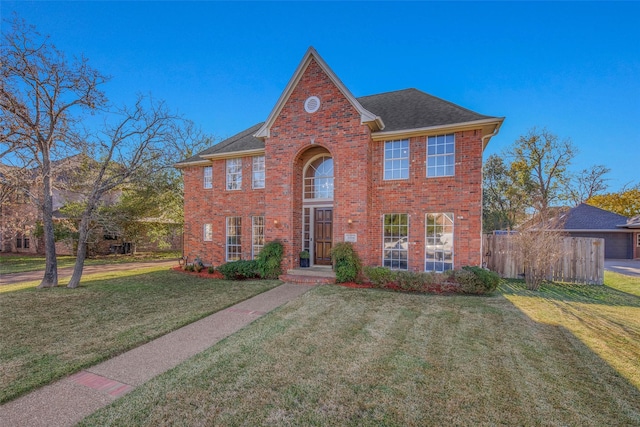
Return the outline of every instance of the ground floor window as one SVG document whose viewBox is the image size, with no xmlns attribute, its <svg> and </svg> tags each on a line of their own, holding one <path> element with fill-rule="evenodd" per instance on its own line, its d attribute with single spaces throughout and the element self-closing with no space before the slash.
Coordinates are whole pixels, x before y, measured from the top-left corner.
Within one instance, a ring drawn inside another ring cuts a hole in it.
<svg viewBox="0 0 640 427">
<path fill-rule="evenodd" d="M 206 241 L 212 241 L 213 239 L 212 224 L 204 224 L 203 229 L 203 240 Z"/>
<path fill-rule="evenodd" d="M 22 235 L 18 234 L 16 237 L 16 248 L 18 249 L 22 249 L 22 244 L 23 242 Z"/>
<path fill-rule="evenodd" d="M 264 226 L 265 224 L 264 220 L 264 216 L 253 216 L 252 219 L 252 258 L 255 259 L 258 255 L 262 249 L 264 245 Z"/>
<path fill-rule="evenodd" d="M 241 259 L 241 224 L 242 220 L 241 217 L 226 217 L 226 261 L 235 261 Z"/>
<path fill-rule="evenodd" d="M 408 214 L 385 214 L 383 222 L 383 266 L 393 269 L 408 270 Z"/>
<path fill-rule="evenodd" d="M 430 271 L 441 272 L 453 269 L 453 213 L 427 213 L 425 223 L 425 239 L 426 243 L 425 250 L 425 271 Z"/>
</svg>

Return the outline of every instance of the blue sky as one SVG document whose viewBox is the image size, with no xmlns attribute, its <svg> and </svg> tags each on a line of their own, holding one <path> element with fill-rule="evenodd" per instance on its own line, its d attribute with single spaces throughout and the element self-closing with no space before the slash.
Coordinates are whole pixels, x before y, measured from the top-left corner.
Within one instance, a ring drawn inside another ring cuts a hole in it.
<svg viewBox="0 0 640 427">
<path fill-rule="evenodd" d="M 611 191 L 640 180 L 640 24 L 640 3 L 522 2 L 505 3 L 471 2 L 431 3 L 341 2 L 32 2 L 1 1 L 1 16 L 8 19 L 14 11 L 51 38 L 54 43 L 69 55 L 85 54 L 93 66 L 113 78 L 104 88 L 112 102 L 119 104 L 131 103 L 137 93 L 151 93 L 219 138 L 228 137 L 266 118 L 308 47 L 313 46 L 356 97 L 413 87 L 486 115 L 507 116 L 499 136 L 492 139 L 484 155 L 499 153 L 533 126 L 545 127 L 562 138 L 571 138 L 580 151 L 573 164 L 576 170 L 602 163 L 613 170 L 609 175 Z"/>
</svg>

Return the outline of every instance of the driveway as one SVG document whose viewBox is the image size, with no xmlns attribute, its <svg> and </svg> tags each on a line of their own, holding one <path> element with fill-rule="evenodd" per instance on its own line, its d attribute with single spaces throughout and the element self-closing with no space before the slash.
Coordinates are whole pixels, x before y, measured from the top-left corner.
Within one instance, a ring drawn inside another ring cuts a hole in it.
<svg viewBox="0 0 640 427">
<path fill-rule="evenodd" d="M 164 266 L 168 268 L 174 267 L 178 265 L 178 260 L 164 260 L 160 261 L 138 262 L 133 263 L 111 264 L 84 266 L 83 275 L 98 273 L 102 273 L 120 271 L 126 271 L 151 267 Z M 42 280 L 44 272 L 41 270 L 28 272 L 5 274 L 0 275 L 0 285 L 6 285 L 18 283 Z M 68 283 L 73 271 L 73 267 L 58 268 L 58 276 L 60 284 L 65 284 L 65 278 Z"/>
<path fill-rule="evenodd" d="M 605 262 L 605 270 L 631 276 L 640 277 L 640 260 L 626 260 L 607 259 Z"/>
</svg>

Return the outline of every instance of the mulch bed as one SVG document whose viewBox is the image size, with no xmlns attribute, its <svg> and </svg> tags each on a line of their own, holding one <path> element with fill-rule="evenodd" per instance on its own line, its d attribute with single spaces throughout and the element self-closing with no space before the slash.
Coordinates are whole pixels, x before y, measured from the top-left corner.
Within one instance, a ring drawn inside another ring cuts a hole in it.
<svg viewBox="0 0 640 427">
<path fill-rule="evenodd" d="M 206 268 L 199 272 L 192 272 L 184 270 L 181 266 L 177 266 L 172 268 L 172 270 L 197 277 L 213 279 L 222 279 L 224 278 L 222 274 L 220 272 L 216 271 L 213 273 L 209 273 Z"/>
</svg>

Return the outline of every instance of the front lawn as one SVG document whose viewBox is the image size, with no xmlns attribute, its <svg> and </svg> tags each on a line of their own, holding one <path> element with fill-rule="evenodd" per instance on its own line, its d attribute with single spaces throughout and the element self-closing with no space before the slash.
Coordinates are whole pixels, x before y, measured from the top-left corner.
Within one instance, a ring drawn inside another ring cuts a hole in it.
<svg viewBox="0 0 640 427">
<path fill-rule="evenodd" d="M 370 289 L 353 289 L 334 286 L 319 287 L 271 313 L 181 365 L 142 386 L 85 420 L 82 425 L 351 425 L 355 426 L 494 425 L 572 425 L 591 426 L 640 424 L 640 298 L 608 287 L 547 285 L 539 292 L 528 292 L 522 282 L 510 281 L 503 283 L 500 292 L 488 297 L 402 294 Z"/>
<path fill-rule="evenodd" d="M 258 281 L 236 282 L 197 278 L 157 267 L 149 269 L 89 275 L 84 278 L 80 288 L 73 290 L 62 288 L 39 290 L 21 285 L 0 286 L 0 402 L 6 401 L 35 388 L 128 350 L 194 321 L 272 288 L 281 283 L 277 281 Z"/>
<path fill-rule="evenodd" d="M 85 259 L 85 265 L 121 264 L 123 263 L 178 259 L 182 254 L 178 251 L 167 251 L 165 252 L 145 252 L 134 255 L 124 255 L 118 254 L 97 256 Z M 45 266 L 45 257 L 42 255 L 31 255 L 3 253 L 0 257 L 0 274 L 5 274 L 31 271 L 44 270 Z M 57 256 L 58 268 L 73 267 L 75 263 L 76 256 Z"/>
</svg>

